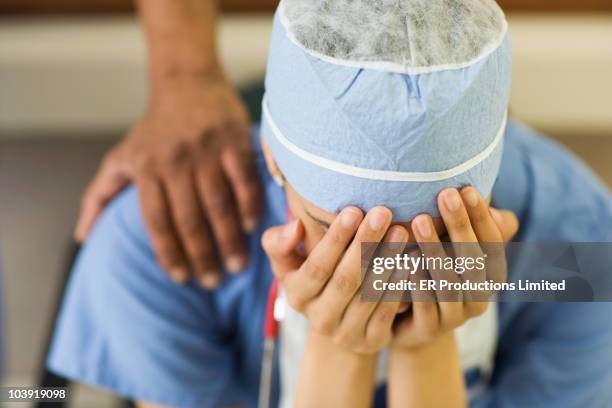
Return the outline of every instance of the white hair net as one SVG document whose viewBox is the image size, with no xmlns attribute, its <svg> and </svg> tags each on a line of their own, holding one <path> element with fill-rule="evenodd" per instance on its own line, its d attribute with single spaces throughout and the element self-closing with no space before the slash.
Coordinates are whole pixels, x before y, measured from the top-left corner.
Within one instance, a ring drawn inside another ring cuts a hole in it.
<svg viewBox="0 0 612 408">
<path fill-rule="evenodd" d="M 485 0 L 286 0 L 281 5 L 281 16 L 292 40 L 313 54 L 342 64 L 373 68 L 380 67 L 406 73 L 424 72 L 468 65 L 485 56 L 499 46 L 503 39 L 507 26 L 503 13 L 494 1 Z"/>
</svg>

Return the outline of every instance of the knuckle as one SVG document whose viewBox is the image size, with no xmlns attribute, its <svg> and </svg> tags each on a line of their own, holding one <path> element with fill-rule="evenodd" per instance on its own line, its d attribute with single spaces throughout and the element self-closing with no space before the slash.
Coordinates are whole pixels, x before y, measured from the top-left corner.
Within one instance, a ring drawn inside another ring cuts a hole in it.
<svg viewBox="0 0 612 408">
<path fill-rule="evenodd" d="M 342 244 L 344 235 L 342 232 L 334 229 L 334 230 L 327 231 L 329 236 L 328 238 L 330 242 L 331 245 L 337 246 L 341 244 Z"/>
<path fill-rule="evenodd" d="M 155 212 L 149 212 L 147 217 L 150 228 L 153 233 L 159 235 L 166 235 L 169 231 L 168 221 L 166 217 L 163 213 Z"/>
<path fill-rule="evenodd" d="M 315 261 L 309 258 L 304 265 L 303 269 L 306 276 L 310 279 L 317 282 L 326 281 L 328 273 L 326 269 Z"/>
<path fill-rule="evenodd" d="M 162 165 L 167 166 L 175 166 L 184 162 L 189 157 L 190 147 L 189 143 L 182 140 L 174 143 L 164 148 L 160 158 Z"/>
<path fill-rule="evenodd" d="M 470 223 L 469 218 L 463 215 L 459 215 L 461 216 L 454 217 L 450 222 L 450 227 L 454 229 L 455 230 L 465 230 L 469 228 L 470 227 Z"/>
<path fill-rule="evenodd" d="M 344 294 L 348 294 L 352 295 L 358 289 L 359 285 L 359 281 L 354 276 L 347 274 L 343 273 L 335 274 L 332 280 L 335 289 L 339 292 Z"/>
<path fill-rule="evenodd" d="M 206 208 L 209 216 L 216 218 L 223 218 L 227 217 L 230 213 L 231 209 L 229 205 L 229 201 L 223 196 L 216 196 L 218 197 L 206 199 Z"/>
<path fill-rule="evenodd" d="M 323 335 L 327 335 L 328 336 L 334 333 L 336 326 L 333 320 L 324 315 L 318 313 L 312 315 L 310 319 L 313 329 L 317 332 Z"/>
<path fill-rule="evenodd" d="M 214 137 L 212 137 L 212 131 L 208 126 L 204 126 L 198 130 L 191 133 L 189 139 L 193 144 L 201 146 L 205 149 L 211 147 L 211 144 L 214 143 Z"/>
<path fill-rule="evenodd" d="M 383 325 L 387 325 L 391 323 L 394 319 L 395 318 L 395 314 L 393 308 L 389 305 L 385 305 L 383 304 L 379 312 L 376 317 L 378 322 Z"/>
<path fill-rule="evenodd" d="M 489 215 L 487 211 L 483 211 L 482 209 L 478 208 L 470 214 L 471 223 L 472 222 L 478 224 L 484 224 L 488 221 Z"/>
<path fill-rule="evenodd" d="M 333 342 L 338 345 L 345 348 L 351 349 L 356 348 L 357 345 L 354 338 L 351 333 L 346 330 L 337 330 L 333 337 Z"/>
<path fill-rule="evenodd" d="M 182 235 L 187 237 L 191 237 L 196 236 L 202 233 L 203 229 L 203 224 L 202 220 L 198 217 L 192 214 L 187 214 L 189 215 L 184 215 L 177 219 L 176 223 L 178 228 Z"/>
</svg>

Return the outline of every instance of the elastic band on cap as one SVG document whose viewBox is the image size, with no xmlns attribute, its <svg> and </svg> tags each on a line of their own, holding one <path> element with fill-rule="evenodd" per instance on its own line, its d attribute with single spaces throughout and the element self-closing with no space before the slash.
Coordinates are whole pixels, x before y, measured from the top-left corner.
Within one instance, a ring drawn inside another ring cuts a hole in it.
<svg viewBox="0 0 612 408">
<path fill-rule="evenodd" d="M 436 172 L 402 172 L 361 168 L 321 157 L 306 151 L 295 145 L 286 138 L 275 123 L 269 111 L 265 95 L 262 104 L 262 110 L 264 119 L 268 124 L 273 133 L 273 135 L 284 147 L 300 158 L 317 166 L 339 173 L 355 177 L 373 180 L 384 181 L 419 182 L 436 182 L 456 177 L 468 171 L 488 158 L 495 150 L 502 140 L 506 129 L 508 114 L 506 111 L 500 128 L 493 142 L 482 151 L 475 156 L 461 164 L 450 169 Z"/>
</svg>

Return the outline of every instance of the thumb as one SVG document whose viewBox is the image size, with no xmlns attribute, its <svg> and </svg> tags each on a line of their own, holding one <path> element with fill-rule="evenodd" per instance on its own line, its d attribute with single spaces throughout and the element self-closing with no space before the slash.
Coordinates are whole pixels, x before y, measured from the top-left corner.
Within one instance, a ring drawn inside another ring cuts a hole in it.
<svg viewBox="0 0 612 408">
<path fill-rule="evenodd" d="M 511 241 L 518 231 L 519 227 L 519 223 L 517 217 L 513 212 L 505 210 L 499 210 L 494 208 L 490 208 L 490 211 L 493 218 L 502 235 L 503 242 L 507 242 Z"/>
<path fill-rule="evenodd" d="M 285 225 L 270 228 L 264 232 L 261 240 L 263 249 L 269 257 L 274 274 L 282 280 L 286 274 L 299 268 L 305 259 L 304 255 L 299 252 L 297 248 L 304 238 L 304 229 L 300 220 L 296 219 Z"/>
</svg>

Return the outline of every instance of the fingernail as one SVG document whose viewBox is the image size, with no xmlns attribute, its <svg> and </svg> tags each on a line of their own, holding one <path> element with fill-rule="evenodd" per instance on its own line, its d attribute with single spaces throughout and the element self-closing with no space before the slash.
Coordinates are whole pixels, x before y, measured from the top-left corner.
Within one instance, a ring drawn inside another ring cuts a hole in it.
<svg viewBox="0 0 612 408">
<path fill-rule="evenodd" d="M 293 237 L 297 224 L 297 220 L 292 220 L 289 224 L 285 225 L 285 226 L 282 232 L 282 237 L 285 239 L 289 239 Z"/>
<path fill-rule="evenodd" d="M 346 229 L 350 229 L 354 228 L 358 221 L 359 215 L 355 210 L 351 209 L 347 209 L 343 211 L 342 212 L 340 216 L 340 222 L 342 226 Z"/>
<path fill-rule="evenodd" d="M 212 289 L 217 287 L 219 285 L 220 281 L 220 277 L 217 271 L 210 271 L 202 275 L 200 279 L 200 284 L 204 287 L 208 289 Z"/>
<path fill-rule="evenodd" d="M 186 282 L 188 278 L 188 274 L 186 270 L 184 268 L 180 267 L 175 267 L 170 270 L 169 274 L 172 281 L 178 284 L 182 284 Z"/>
<path fill-rule="evenodd" d="M 226 262 L 226 266 L 227 270 L 231 273 L 237 273 L 241 271 L 244 267 L 245 265 L 245 260 L 243 256 L 239 255 L 230 255 L 227 260 Z"/>
<path fill-rule="evenodd" d="M 390 232 L 389 239 L 390 242 L 402 242 L 406 240 L 407 236 L 407 232 L 404 228 L 399 226 L 394 226 Z"/>
<path fill-rule="evenodd" d="M 475 190 L 471 188 L 464 192 L 464 198 L 468 206 L 472 207 L 476 207 L 478 205 L 479 201 L 479 197 Z"/>
<path fill-rule="evenodd" d="M 429 221 L 426 216 L 420 216 L 415 219 L 416 226 L 419 233 L 421 237 L 425 238 L 429 238 L 431 235 L 431 227 Z"/>
<path fill-rule="evenodd" d="M 243 224 L 243 230 L 248 233 L 253 232 L 257 226 L 257 220 L 252 217 L 248 217 L 244 219 Z"/>
<path fill-rule="evenodd" d="M 493 208 L 490 208 L 490 212 L 494 220 L 499 224 L 503 224 L 504 222 L 504 220 L 502 214 L 497 210 Z"/>
<path fill-rule="evenodd" d="M 446 206 L 449 211 L 453 212 L 457 211 L 460 207 L 461 204 L 459 195 L 457 191 L 453 189 L 449 190 L 447 190 L 444 194 L 444 201 Z"/>
<path fill-rule="evenodd" d="M 388 213 L 380 209 L 375 209 L 369 213 L 368 224 L 373 231 L 378 231 L 384 228 L 387 222 L 388 218 Z"/>
</svg>

